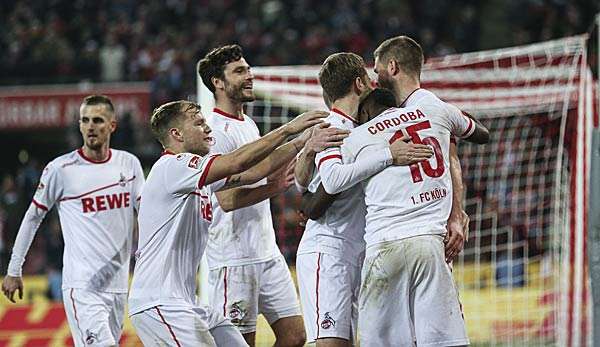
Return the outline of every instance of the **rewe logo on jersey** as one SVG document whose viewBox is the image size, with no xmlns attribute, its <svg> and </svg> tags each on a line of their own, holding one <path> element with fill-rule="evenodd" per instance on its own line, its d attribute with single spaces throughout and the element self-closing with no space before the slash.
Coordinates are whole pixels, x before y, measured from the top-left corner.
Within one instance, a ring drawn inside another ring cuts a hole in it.
<svg viewBox="0 0 600 347">
<path fill-rule="evenodd" d="M 209 200 L 203 198 L 201 201 L 201 207 L 200 207 L 202 218 L 209 222 L 213 221 L 212 220 L 212 206 Z"/>
<path fill-rule="evenodd" d="M 100 195 L 93 197 L 86 197 L 81 199 L 83 213 L 96 212 L 115 209 L 122 208 L 126 208 L 130 206 L 130 192 L 123 192 L 119 193 L 104 195 Z"/>
</svg>

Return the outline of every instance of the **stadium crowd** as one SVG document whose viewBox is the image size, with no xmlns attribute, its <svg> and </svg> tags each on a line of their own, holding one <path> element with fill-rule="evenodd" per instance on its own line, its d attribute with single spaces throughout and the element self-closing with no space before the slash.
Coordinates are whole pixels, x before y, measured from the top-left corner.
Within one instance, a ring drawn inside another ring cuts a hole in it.
<svg viewBox="0 0 600 347">
<path fill-rule="evenodd" d="M 131 0 L 73 1 L 56 0 L 42 2 L 0 1 L 0 49 L 4 52 L 0 57 L 0 85 L 12 85 L 81 82 L 152 81 L 152 106 L 176 99 L 186 99 L 195 94 L 196 61 L 213 47 L 227 42 L 238 42 L 245 48 L 245 55 L 253 66 L 271 65 L 319 64 L 331 53 L 341 51 L 356 52 L 372 63 L 372 53 L 376 45 L 385 38 L 400 33 L 408 34 L 421 42 L 427 55 L 434 56 L 535 42 L 585 32 L 599 6 L 595 1 L 536 0 L 500 1 L 448 0 L 368 1 L 341 0 L 329 2 L 311 0 L 293 1 L 211 1 L 171 0 L 162 2 Z M 7 258 L 21 218 L 33 194 L 43 163 L 30 159 L 25 165 L 2 175 L 0 183 L 0 237 L 1 269 L 6 270 Z M 36 238 L 24 269 L 25 274 L 54 274 L 61 268 L 62 249 L 58 219 L 54 213 L 42 226 L 41 237 Z M 294 219 L 285 215 L 295 211 L 286 209 L 274 220 L 280 248 L 288 260 L 292 260 L 300 237 L 296 225 L 283 225 Z M 280 203 L 273 206 L 275 212 L 284 206 Z M 59 287 L 53 297 L 58 298 L 61 292 Z M 124 141 L 133 137 L 125 134 Z M 290 193 L 286 199 L 295 199 Z"/>
<path fill-rule="evenodd" d="M 437 0 L 416 1 L 364 0 L 342 0 L 327 2 L 313 0 L 291 1 L 272 0 L 264 1 L 203 1 L 179 0 L 145 2 L 138 0 L 68 1 L 0 1 L 0 49 L 5 53 L 0 56 L 0 85 L 15 84 L 77 82 L 84 80 L 99 81 L 153 81 L 154 105 L 195 94 L 195 62 L 211 48 L 223 43 L 236 42 L 242 45 L 253 66 L 276 65 L 319 64 L 331 53 L 341 51 L 355 52 L 369 61 L 376 44 L 385 38 L 400 33 L 415 37 L 422 45 L 428 57 L 528 43 L 585 32 L 599 6 L 594 1 L 580 0 L 573 1 L 557 0 L 550 1 L 528 0 L 509 1 Z"/>
</svg>

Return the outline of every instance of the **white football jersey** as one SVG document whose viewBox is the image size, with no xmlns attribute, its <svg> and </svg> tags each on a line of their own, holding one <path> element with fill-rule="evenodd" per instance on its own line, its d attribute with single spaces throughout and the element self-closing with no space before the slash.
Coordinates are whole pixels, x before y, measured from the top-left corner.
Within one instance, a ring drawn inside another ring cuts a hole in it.
<svg viewBox="0 0 600 347">
<path fill-rule="evenodd" d="M 139 160 L 133 155 L 124 151 L 110 149 L 108 158 L 100 163 L 85 157 L 81 148 L 59 157 L 49 163 L 43 171 L 37 190 L 33 198 L 33 204 L 46 212 L 56 204 L 64 240 L 63 270 L 62 285 L 63 289 L 74 288 L 108 292 L 126 293 L 127 289 L 135 208 L 144 182 L 144 176 Z"/>
<path fill-rule="evenodd" d="M 280 253 L 276 244 L 269 199 L 264 200 L 256 204 L 229 212 L 224 212 L 214 194 L 210 196 L 213 209 L 213 220 L 209 229 L 209 239 L 207 249 L 207 260 L 210 270 L 226 266 L 235 266 L 255 263 L 269 260 Z M 216 140 L 210 151 L 216 153 L 229 153 L 250 142 L 255 141 L 260 138 L 259 131 L 254 121 L 245 114 L 243 121 L 216 108 L 207 119 L 207 121 L 212 130 L 211 136 Z M 266 184 L 266 178 L 252 185 L 244 186 L 247 188 L 256 187 Z"/>
<path fill-rule="evenodd" d="M 317 252 L 331 254 L 353 262 L 358 262 L 365 247 L 364 238 L 366 207 L 364 201 L 364 195 L 362 186 L 358 184 L 339 194 L 323 216 L 317 220 L 308 220 L 298 248 L 298 254 Z M 343 161 L 340 146 L 324 150 L 315 156 L 315 170 L 308 189 L 311 193 L 315 192 L 321 182 L 319 168 L 324 161 L 333 160 Z M 357 121 L 337 109 L 333 109 L 325 120 L 332 127 L 351 131 L 357 125 Z"/>
<path fill-rule="evenodd" d="M 206 247 L 208 236 L 208 226 L 212 218 L 212 212 L 209 197 L 213 190 L 221 188 L 225 183 L 225 179 L 206 185 L 204 183 L 211 165 L 217 155 L 201 156 L 188 153 L 174 154 L 166 152 L 152 167 L 141 195 L 140 208 L 138 220 L 139 228 L 139 245 L 136 254 L 136 262 L 129 299 L 129 311 L 131 315 L 157 305 L 195 305 L 196 283 L 196 276 L 202 255 Z"/>
<path fill-rule="evenodd" d="M 390 108 L 375 118 L 355 129 L 342 146 L 344 153 L 350 160 L 369 144 L 379 141 L 393 142 L 405 135 L 409 136 L 413 143 L 429 144 L 434 150 L 434 156 L 426 161 L 408 166 L 391 166 L 363 182 L 367 210 L 365 239 L 368 247 L 376 243 L 427 234 L 446 234 L 445 226 L 451 209 L 452 197 L 452 187 L 449 167 L 449 147 L 451 134 L 460 137 L 469 137 L 475 129 L 474 122 L 453 105 L 443 102 L 432 93 L 424 89 L 417 89 L 409 98 L 405 108 Z"/>
</svg>

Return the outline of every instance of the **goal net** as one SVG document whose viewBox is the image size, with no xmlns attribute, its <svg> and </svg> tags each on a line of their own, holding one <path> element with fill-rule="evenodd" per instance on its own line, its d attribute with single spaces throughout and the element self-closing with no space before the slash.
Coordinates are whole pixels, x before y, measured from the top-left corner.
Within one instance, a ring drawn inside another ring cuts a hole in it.
<svg viewBox="0 0 600 347">
<path fill-rule="evenodd" d="M 591 320 L 590 287 L 587 263 L 587 194 L 589 175 L 592 86 L 586 60 L 586 36 L 582 35 L 519 47 L 447 56 L 428 60 L 422 72 L 422 87 L 429 89 L 443 99 L 478 117 L 490 130 L 490 143 L 483 146 L 460 142 L 458 148 L 466 187 L 465 206 L 470 218 L 470 236 L 464 251 L 454 263 L 454 274 L 460 293 L 469 336 L 473 344 L 528 346 L 554 344 L 562 346 L 591 345 Z M 326 109 L 317 77 L 319 66 L 253 67 L 255 89 L 258 99 L 247 106 L 246 112 L 255 120 L 264 133 L 286 122 L 302 111 L 310 109 Z M 298 195 L 292 189 L 272 202 L 274 222 L 280 247 L 287 259 L 293 259 L 302 231 L 296 214 Z M 206 89 L 200 88 L 199 97 L 204 109 L 212 107 L 212 97 Z"/>
</svg>

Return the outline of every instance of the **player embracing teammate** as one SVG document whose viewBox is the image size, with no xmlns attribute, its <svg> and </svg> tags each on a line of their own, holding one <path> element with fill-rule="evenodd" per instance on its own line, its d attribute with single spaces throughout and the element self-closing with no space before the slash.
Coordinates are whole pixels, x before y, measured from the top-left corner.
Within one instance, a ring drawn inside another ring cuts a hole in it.
<svg viewBox="0 0 600 347">
<path fill-rule="evenodd" d="M 328 196 L 319 187 L 321 183 L 327 187 L 340 184 L 344 181 L 365 179 L 391 165 L 404 165 L 413 164 L 432 156 L 432 151 L 428 146 L 420 144 L 409 144 L 399 141 L 392 144 L 377 142 L 365 147 L 352 163 L 343 164 L 341 147 L 332 147 L 315 154 L 308 146 L 300 156 L 296 169 L 298 186 L 307 186 L 313 201 L 324 199 L 330 206 L 320 218 L 316 218 L 312 210 L 304 209 L 310 217 L 298 249 L 297 274 L 308 340 L 316 342 L 317 346 L 333 346 L 346 345 L 356 338 L 357 299 L 360 280 L 360 269 L 364 252 L 365 204 L 361 187 L 353 186 L 336 197 Z M 327 58 L 319 73 L 319 79 L 325 94 L 329 96 L 332 110 L 325 121 L 334 127 L 351 131 L 368 120 L 358 116 L 358 105 L 371 91 L 371 82 L 368 76 L 363 59 L 352 53 L 336 53 Z M 412 156 L 411 160 L 403 159 Z"/>
<path fill-rule="evenodd" d="M 308 188 L 313 193 L 303 200 L 304 213 L 317 220 L 309 224 L 301 244 L 311 242 L 317 250 L 316 269 L 309 269 L 302 255 L 299 256 L 298 273 L 301 288 L 301 300 L 305 309 L 305 321 L 311 338 L 317 338 L 317 344 L 342 346 L 352 344 L 353 315 L 345 313 L 336 322 L 327 308 L 332 301 L 331 297 L 318 294 L 334 285 L 348 292 L 359 292 L 352 275 L 357 271 L 346 265 L 344 275 L 335 273 L 344 267 L 327 260 L 322 250 L 341 249 L 340 254 L 352 253 L 355 258 L 359 251 L 349 252 L 353 248 L 359 249 L 360 241 L 339 238 L 343 233 L 353 230 L 348 225 L 337 224 L 330 227 L 333 237 L 313 237 L 312 223 L 326 224 L 333 221 L 332 216 L 350 206 L 359 208 L 361 203 L 347 199 L 353 190 L 363 195 L 367 210 L 364 239 L 366 243 L 365 259 L 362 266 L 359 297 L 360 346 L 459 346 L 469 344 L 458 297 L 447 261 L 462 249 L 462 206 L 453 192 L 453 181 L 460 181 L 460 168 L 451 169 L 450 148 L 452 137 L 466 138 L 477 143 L 487 143 L 487 129 L 454 106 L 442 101 L 431 92 L 420 88 L 420 73 L 424 57 L 419 44 L 404 36 L 386 40 L 375 51 L 375 69 L 381 86 L 389 90 L 378 90 L 363 98 L 362 111 L 367 111 L 365 101 L 377 104 L 380 113 L 364 124 L 353 129 L 338 153 L 325 153 L 314 163 L 321 177 L 321 187 L 313 180 Z M 405 166 L 390 166 L 377 170 L 377 165 L 356 165 L 352 174 L 344 174 L 345 168 L 360 161 L 365 152 L 374 146 L 393 145 L 408 138 L 413 143 L 431 146 L 434 154 L 432 158 Z M 305 274 L 315 273 L 315 296 L 302 290 L 311 281 L 304 281 Z M 319 76 L 326 95 L 330 97 L 326 79 Z M 315 311 L 318 318 L 310 320 L 307 310 Z M 307 184 L 300 179 L 307 176 L 296 171 L 300 185 Z M 317 335 L 310 335 L 310 324 L 316 327 Z M 364 118 L 368 112 L 351 111 Z M 345 308 L 357 301 L 346 300 Z M 361 220 L 358 217 L 352 224 L 354 226 Z M 332 57 L 326 60 L 322 72 Z M 401 105 L 401 109 L 389 105 Z"/>
</svg>

